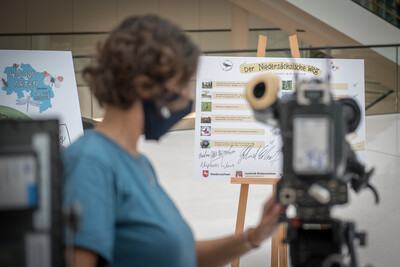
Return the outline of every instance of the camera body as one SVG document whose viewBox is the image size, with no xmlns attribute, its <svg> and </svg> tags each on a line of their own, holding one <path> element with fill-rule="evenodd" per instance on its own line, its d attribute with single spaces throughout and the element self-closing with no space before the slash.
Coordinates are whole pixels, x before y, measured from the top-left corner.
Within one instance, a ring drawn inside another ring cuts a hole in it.
<svg viewBox="0 0 400 267">
<path fill-rule="evenodd" d="M 372 172 L 365 172 L 365 168 L 358 160 L 346 139 L 346 135 L 355 131 L 360 123 L 361 111 L 356 101 L 350 98 L 334 99 L 330 91 L 330 82 L 315 79 L 307 81 L 295 82 L 296 92 L 278 97 L 280 77 L 270 74 L 264 74 L 253 79 L 247 85 L 245 94 L 257 120 L 266 124 L 278 127 L 282 136 L 283 168 L 283 174 L 277 185 L 276 200 L 284 206 L 294 206 L 296 210 L 296 216 L 288 220 L 287 241 L 291 248 L 290 252 L 292 265 L 297 267 L 308 266 L 357 266 L 353 243 L 355 237 L 361 240 L 360 244 L 365 244 L 365 234 L 355 232 L 353 223 L 347 223 L 331 218 L 330 211 L 332 206 L 348 203 L 348 184 L 357 192 L 367 186 Z M 342 252 L 343 245 L 347 245 L 350 256 L 350 265 L 346 265 Z"/>
<path fill-rule="evenodd" d="M 356 129 L 360 120 L 360 110 L 356 102 L 350 98 L 338 100 L 334 100 L 330 92 L 329 84 L 314 80 L 308 83 L 299 83 L 295 93 L 286 95 L 280 102 L 279 109 L 279 127 L 281 131 L 283 142 L 283 176 L 278 185 L 278 201 L 284 205 L 294 204 L 298 206 L 299 217 L 306 219 L 316 218 L 326 219 L 329 215 L 329 208 L 335 205 L 348 203 L 348 194 L 347 185 L 352 176 L 349 164 L 356 158 L 345 138 L 346 134 L 350 133 Z"/>
</svg>

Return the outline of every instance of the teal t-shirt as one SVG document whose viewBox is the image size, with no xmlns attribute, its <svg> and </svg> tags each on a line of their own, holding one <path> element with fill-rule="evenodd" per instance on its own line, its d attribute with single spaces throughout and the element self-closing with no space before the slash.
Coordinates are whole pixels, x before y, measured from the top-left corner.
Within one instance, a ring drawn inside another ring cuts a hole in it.
<svg viewBox="0 0 400 267">
<path fill-rule="evenodd" d="M 74 201 L 79 202 L 82 210 L 81 226 L 74 240 L 75 246 L 85 248 L 94 252 L 100 256 L 100 260 L 107 266 L 144 266 L 149 267 L 156 266 L 187 267 L 196 266 L 195 242 L 191 230 L 178 211 L 176 207 L 159 184 L 151 164 L 145 156 L 141 155 L 137 158 L 97 131 L 87 131 L 84 135 L 63 151 L 64 175 L 64 204 L 68 205 Z"/>
</svg>

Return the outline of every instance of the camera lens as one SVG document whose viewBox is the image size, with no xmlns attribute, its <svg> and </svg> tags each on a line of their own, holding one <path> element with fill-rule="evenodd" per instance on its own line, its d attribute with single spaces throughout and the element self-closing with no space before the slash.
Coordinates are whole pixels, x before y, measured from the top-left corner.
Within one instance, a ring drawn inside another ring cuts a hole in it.
<svg viewBox="0 0 400 267">
<path fill-rule="evenodd" d="M 246 86 L 245 95 L 250 105 L 253 109 L 260 110 L 266 110 L 277 101 L 277 97 L 279 89 L 279 77 L 275 75 L 271 74 L 263 74 L 249 81 Z"/>
<path fill-rule="evenodd" d="M 360 122 L 361 118 L 361 112 L 359 107 L 356 101 L 350 98 L 347 98 L 339 100 L 342 104 L 344 112 L 344 116 L 348 126 L 348 131 L 349 133 L 354 132 L 357 128 Z"/>
<path fill-rule="evenodd" d="M 288 205 L 294 203 L 295 203 L 296 199 L 296 192 L 294 189 L 287 187 L 283 187 L 280 191 L 279 195 L 279 199 L 280 203 L 284 205 Z"/>
<path fill-rule="evenodd" d="M 256 98 L 260 98 L 264 96 L 266 90 L 266 86 L 264 82 L 261 82 L 257 84 L 254 88 L 253 93 Z"/>
</svg>

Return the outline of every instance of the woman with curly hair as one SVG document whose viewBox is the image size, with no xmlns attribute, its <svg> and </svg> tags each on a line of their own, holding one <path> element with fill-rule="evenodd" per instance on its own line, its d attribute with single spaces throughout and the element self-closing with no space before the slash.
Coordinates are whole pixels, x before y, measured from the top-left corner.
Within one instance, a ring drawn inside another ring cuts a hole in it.
<svg viewBox="0 0 400 267">
<path fill-rule="evenodd" d="M 192 103 L 189 97 L 189 80 L 196 70 L 200 50 L 182 31 L 169 22 L 156 16 L 148 15 L 128 18 L 112 31 L 105 42 L 99 49 L 95 64 L 86 68 L 83 73 L 93 93 L 105 110 L 104 120 L 92 130 L 88 131 L 63 152 L 64 170 L 64 203 L 68 205 L 76 201 L 80 204 L 82 211 L 82 221 L 81 226 L 74 239 L 74 266 L 165 266 L 169 267 L 218 266 L 225 264 L 255 247 L 272 234 L 277 226 L 281 207 L 271 199 L 264 206 L 262 217 L 258 226 L 241 234 L 210 241 L 195 242 L 191 230 L 157 180 L 153 167 L 147 158 L 139 152 L 137 145 L 140 135 L 144 134 L 146 138 L 157 140 L 171 128 L 173 124 L 190 112 Z"/>
</svg>

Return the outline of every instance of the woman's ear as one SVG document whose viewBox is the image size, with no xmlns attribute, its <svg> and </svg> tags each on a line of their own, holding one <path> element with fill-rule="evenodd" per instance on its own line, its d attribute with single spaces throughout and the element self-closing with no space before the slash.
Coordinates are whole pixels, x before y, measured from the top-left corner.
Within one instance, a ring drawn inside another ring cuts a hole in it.
<svg viewBox="0 0 400 267">
<path fill-rule="evenodd" d="M 154 98 L 157 94 L 159 90 L 159 86 L 156 85 L 148 76 L 144 75 L 138 75 L 133 81 L 133 87 L 136 91 L 138 95 L 141 99 L 149 99 Z"/>
</svg>

